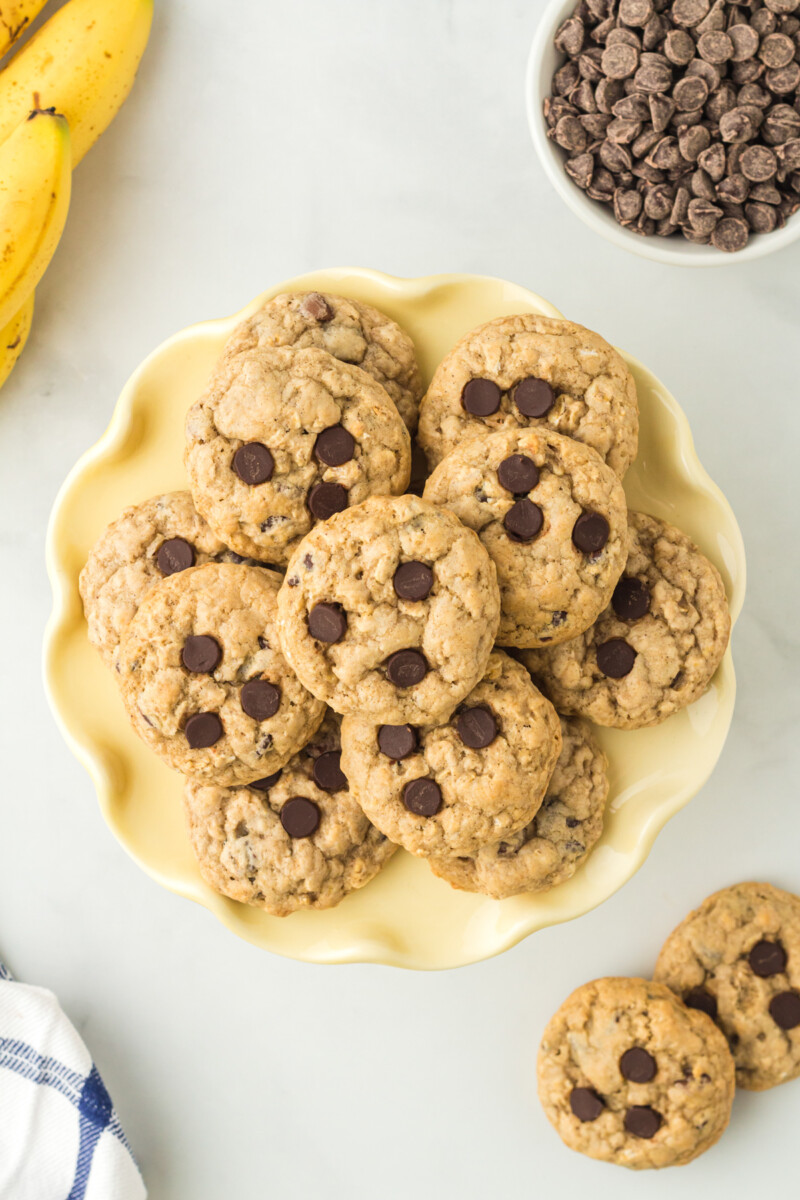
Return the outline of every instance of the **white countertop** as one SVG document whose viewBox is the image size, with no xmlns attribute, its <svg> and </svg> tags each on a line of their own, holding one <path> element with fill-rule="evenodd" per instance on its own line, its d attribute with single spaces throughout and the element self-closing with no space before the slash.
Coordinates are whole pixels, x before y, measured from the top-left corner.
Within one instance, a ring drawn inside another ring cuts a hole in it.
<svg viewBox="0 0 800 1200">
<path fill-rule="evenodd" d="M 0 848 L 0 953 L 19 977 L 54 988 L 94 1052 L 155 1200 L 213 1200 L 236 1195 L 343 1200 L 477 1198 L 672 1196 L 679 1182 L 686 1200 L 758 1195 L 795 1176 L 800 1083 L 737 1099 L 731 1131 L 717 1148 L 685 1171 L 635 1176 L 570 1154 L 547 1124 L 535 1097 L 534 1058 L 545 1021 L 571 988 L 597 975 L 648 973 L 663 936 L 714 888 L 745 878 L 763 878 L 799 892 L 798 513 L 800 243 L 776 259 L 699 271 L 664 267 L 624 254 L 589 233 L 560 203 L 536 165 L 525 122 L 522 87 L 526 51 L 544 0 L 306 0 L 302 3 L 162 0 L 139 80 L 121 117 L 77 172 L 67 233 L 39 292 L 31 342 L 0 398 L 0 627 L 3 639 L 0 720 L 5 761 Z M 156 344 L 186 324 L 234 311 L 267 285 L 316 266 L 364 265 L 401 275 L 468 270 L 518 280 L 643 360 L 670 386 L 690 417 L 701 459 L 734 505 L 749 552 L 749 595 L 733 641 L 741 693 L 723 760 L 707 786 L 663 832 L 639 875 L 600 909 L 569 925 L 542 931 L 499 959 L 451 973 L 416 974 L 369 966 L 321 968 L 278 959 L 236 940 L 205 911 L 160 889 L 125 855 L 101 819 L 88 776 L 70 755 L 49 713 L 40 678 L 41 637 L 51 601 L 44 566 L 44 531 L 55 492 L 77 456 L 101 434 L 128 373 Z"/>
</svg>

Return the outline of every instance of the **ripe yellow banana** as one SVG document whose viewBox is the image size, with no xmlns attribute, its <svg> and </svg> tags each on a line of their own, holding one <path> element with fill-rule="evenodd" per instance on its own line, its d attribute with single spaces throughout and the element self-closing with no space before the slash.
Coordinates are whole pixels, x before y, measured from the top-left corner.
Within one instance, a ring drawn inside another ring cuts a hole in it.
<svg viewBox="0 0 800 1200">
<path fill-rule="evenodd" d="M 25 346 L 30 330 L 34 307 L 34 292 L 28 299 L 7 325 L 0 333 L 0 388 L 4 384 L 14 367 Z"/>
<path fill-rule="evenodd" d="M 0 56 L 5 54 L 22 33 L 36 17 L 48 0 L 0 0 Z"/>
<path fill-rule="evenodd" d="M 0 144 L 32 109 L 53 107 L 68 118 L 72 135 L 73 166 L 77 164 L 113 119 L 129 93 L 148 38 L 153 12 L 153 0 L 68 0 L 0 72 Z"/>
<path fill-rule="evenodd" d="M 65 118 L 50 112 L 37 111 L 24 121 L 0 148 L 0 328 L 4 327 L 21 307 L 39 282 L 58 244 L 67 215 L 71 186 L 71 148 L 69 127 Z"/>
</svg>

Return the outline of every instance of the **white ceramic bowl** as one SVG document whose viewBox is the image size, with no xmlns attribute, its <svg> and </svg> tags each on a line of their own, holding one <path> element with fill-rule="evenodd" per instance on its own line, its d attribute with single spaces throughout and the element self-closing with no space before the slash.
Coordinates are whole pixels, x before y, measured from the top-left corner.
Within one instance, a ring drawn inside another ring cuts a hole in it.
<svg viewBox="0 0 800 1200">
<path fill-rule="evenodd" d="M 526 105 L 530 131 L 539 160 L 550 181 L 568 207 L 590 228 L 624 250 L 655 261 L 677 265 L 697 267 L 730 265 L 756 259 L 784 248 L 800 236 L 800 213 L 789 219 L 784 228 L 768 234 L 752 234 L 746 247 L 739 252 L 727 253 L 711 247 L 691 243 L 678 236 L 669 238 L 645 237 L 629 232 L 617 223 L 607 206 L 588 198 L 565 174 L 563 150 L 546 137 L 546 125 L 542 109 L 544 99 L 550 94 L 553 75 L 564 59 L 554 45 L 554 36 L 561 23 L 576 7 L 577 0 L 551 0 L 541 18 L 531 46 L 526 75 Z"/>
</svg>

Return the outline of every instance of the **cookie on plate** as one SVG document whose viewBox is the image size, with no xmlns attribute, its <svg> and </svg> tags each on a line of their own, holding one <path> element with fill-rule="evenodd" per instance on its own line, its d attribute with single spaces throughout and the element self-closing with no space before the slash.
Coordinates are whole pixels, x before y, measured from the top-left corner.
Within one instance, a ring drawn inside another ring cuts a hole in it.
<svg viewBox="0 0 800 1200">
<path fill-rule="evenodd" d="M 394 841 L 416 855 L 475 854 L 483 847 L 525 827 L 539 808 L 562 745 L 557 714 L 549 703 L 532 684 L 523 667 L 501 652 L 493 652 L 484 676 L 446 723 L 380 724 L 366 716 L 348 716 L 342 724 L 342 762 L 354 793 L 370 820 Z"/>
<path fill-rule="evenodd" d="M 384 389 L 369 374 L 318 349 L 256 348 L 222 358 L 204 395 L 187 414 L 185 462 L 196 507 L 223 541 L 241 555 L 284 563 L 302 538 L 314 524 L 374 494 L 403 493 L 410 476 L 410 439 L 407 429 Z"/>
<path fill-rule="evenodd" d="M 521 830 L 493 844 L 482 847 L 474 857 L 456 856 L 430 858 L 430 865 L 434 873 L 458 889 L 502 899 L 523 893 L 547 891 L 570 878 L 589 854 L 602 833 L 605 807 L 609 789 L 606 758 L 585 722 L 561 718 L 561 751 L 541 806 L 532 821 Z"/>
<path fill-rule="evenodd" d="M 280 639 L 285 655 L 304 685 L 341 714 L 368 714 L 377 721 L 427 723 L 445 720 L 483 675 L 495 637 L 499 616 L 499 597 L 494 566 L 478 538 L 451 513 L 408 494 L 398 498 L 374 497 L 320 524 L 299 545 L 288 566 L 278 603 Z"/>
<path fill-rule="evenodd" d="M 572 322 L 530 314 L 500 317 L 466 334 L 439 364 L 420 409 L 419 439 L 433 467 L 468 437 L 494 431 L 545 426 L 582 442 L 595 450 L 621 479 L 637 453 L 638 436 L 638 403 L 634 380 L 622 356 L 598 335 Z"/>
<path fill-rule="evenodd" d="M 349 893 L 369 883 L 396 851 L 396 847 L 371 825 L 351 794 L 340 766 L 338 717 L 329 712 L 310 743 L 275 774 L 239 787 L 223 787 L 191 779 L 185 784 L 184 805 L 192 844 L 203 880 L 213 889 L 234 900 L 262 908 L 274 916 L 285 916 L 302 909 L 333 908 Z"/>
<path fill-rule="evenodd" d="M 628 518 L 629 529 L 627 565 L 608 606 L 591 628 L 567 643 L 523 653 L 522 659 L 561 713 L 586 716 L 601 725 L 627 729 L 655 725 L 699 698 L 707 689 L 728 645 L 730 618 L 724 586 L 717 570 L 686 535 L 666 522 L 632 511 Z"/>
<path fill-rule="evenodd" d="M 623 490 L 616 476 L 590 448 L 544 427 L 507 430 L 468 440 L 442 460 L 425 485 L 424 498 L 452 510 L 465 525 L 475 530 L 495 563 L 501 595 L 500 645 L 518 648 L 555 644 L 574 637 L 588 627 L 604 609 L 623 568 L 626 555 L 626 506 Z"/>
<path fill-rule="evenodd" d="M 604 978 L 584 985 L 571 994 L 550 1021 L 542 1039 L 538 1061 L 539 1096 L 546 1115 L 568 1147 L 594 1158 L 635 1169 L 668 1167 L 688 1163 L 717 1142 L 728 1123 L 735 1090 L 733 1061 L 724 1038 L 706 1014 L 685 1007 L 665 985 L 635 978 Z"/>
<path fill-rule="evenodd" d="M 672 932 L 660 952 L 654 975 L 690 1005 L 714 1018 L 726 1037 L 735 1061 L 737 1085 L 749 1090 L 761 1091 L 800 1076 L 800 897 L 763 883 L 745 882 L 712 894 Z"/>
<path fill-rule="evenodd" d="M 276 604 L 280 575 L 254 566 L 208 563 L 162 580 L 149 590 L 123 635 L 118 658 L 123 699 L 137 734 L 174 769 L 209 782 L 230 785 L 259 779 L 282 767 L 310 738 L 324 717 L 324 706 L 302 686 L 280 651 L 276 627 Z"/>
<path fill-rule="evenodd" d="M 402 328 L 385 314 L 366 304 L 328 292 L 282 293 L 269 301 L 237 327 L 225 347 L 225 353 L 232 354 L 257 346 L 302 348 L 315 347 L 328 353 L 340 361 L 358 366 L 383 386 L 395 404 L 410 432 L 416 428 L 423 387 L 413 343 Z"/>
</svg>

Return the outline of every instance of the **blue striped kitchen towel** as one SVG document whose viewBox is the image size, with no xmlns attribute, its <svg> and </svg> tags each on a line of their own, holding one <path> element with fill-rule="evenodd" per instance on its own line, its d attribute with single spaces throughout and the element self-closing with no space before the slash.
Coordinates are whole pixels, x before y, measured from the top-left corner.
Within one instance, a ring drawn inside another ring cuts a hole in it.
<svg viewBox="0 0 800 1200">
<path fill-rule="evenodd" d="M 0 962 L 0 1200 L 144 1200 L 147 1194 L 109 1095 L 87 1049 L 50 990 L 17 982 Z"/>
</svg>

